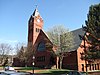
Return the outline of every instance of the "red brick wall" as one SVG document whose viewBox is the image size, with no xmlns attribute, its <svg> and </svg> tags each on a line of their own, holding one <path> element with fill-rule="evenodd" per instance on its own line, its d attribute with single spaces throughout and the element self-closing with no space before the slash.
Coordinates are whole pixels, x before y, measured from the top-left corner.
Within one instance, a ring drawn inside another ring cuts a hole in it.
<svg viewBox="0 0 100 75">
<path fill-rule="evenodd" d="M 77 51 L 72 51 L 71 53 L 70 51 L 66 57 L 64 57 L 63 62 L 63 68 L 72 69 L 73 70 L 77 70 Z"/>
<path fill-rule="evenodd" d="M 52 55 L 53 55 L 51 51 L 52 51 L 53 46 L 49 39 L 48 38 L 42 30 L 41 30 L 37 39 L 34 45 L 35 55 L 36 59 L 35 57 L 35 66 L 41 67 L 44 66 L 42 67 L 51 66 L 50 63 L 50 59 Z M 45 42 L 45 45 L 46 47 L 44 51 L 38 51 L 37 47 L 38 49 L 38 45 L 41 41 Z M 45 57 L 45 61 L 38 61 L 39 56 L 40 57 Z M 56 57 L 54 56 L 53 56 L 54 58 Z"/>
<path fill-rule="evenodd" d="M 28 43 L 32 42 L 33 46 L 37 38 L 39 33 L 43 26 L 43 21 L 40 15 L 37 16 L 33 17 L 30 18 L 31 21 L 32 19 L 32 23 L 29 23 L 28 28 Z M 36 32 L 36 29 L 39 29 L 39 32 Z M 37 22 L 38 19 L 40 19 L 40 22 Z M 29 22 L 30 22 L 30 21 L 29 20 Z"/>
<path fill-rule="evenodd" d="M 82 71 L 82 69 L 84 69 L 83 71 L 86 71 L 86 66 L 85 68 L 86 64 L 85 66 L 86 62 L 88 65 L 87 61 L 81 59 L 81 53 L 84 53 L 84 47 L 80 47 L 80 45 L 78 49 L 77 48 L 77 53 L 78 65 L 78 71 Z M 81 45 L 84 45 L 84 41 L 82 41 Z M 88 46 L 87 42 L 85 42 L 85 45 Z M 84 67 L 84 68 L 82 66 L 83 63 Z"/>
</svg>

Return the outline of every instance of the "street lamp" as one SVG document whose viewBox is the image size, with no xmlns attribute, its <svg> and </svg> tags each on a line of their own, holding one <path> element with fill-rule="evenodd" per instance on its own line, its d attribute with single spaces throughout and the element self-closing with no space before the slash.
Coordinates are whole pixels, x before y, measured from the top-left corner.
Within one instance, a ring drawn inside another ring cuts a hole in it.
<svg viewBox="0 0 100 75">
<path fill-rule="evenodd" d="M 34 64 L 35 56 L 33 56 L 33 64 L 32 62 L 33 68 L 33 75 L 34 73 L 34 68 L 35 62 Z"/>
</svg>

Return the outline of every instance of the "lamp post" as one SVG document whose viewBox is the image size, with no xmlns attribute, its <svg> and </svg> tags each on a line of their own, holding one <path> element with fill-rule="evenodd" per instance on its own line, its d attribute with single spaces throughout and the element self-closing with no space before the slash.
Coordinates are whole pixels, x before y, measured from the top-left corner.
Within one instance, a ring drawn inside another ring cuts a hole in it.
<svg viewBox="0 0 100 75">
<path fill-rule="evenodd" d="M 34 68 L 35 62 L 34 64 L 35 56 L 33 56 L 33 64 L 32 62 L 33 68 L 33 75 L 34 73 Z"/>
</svg>

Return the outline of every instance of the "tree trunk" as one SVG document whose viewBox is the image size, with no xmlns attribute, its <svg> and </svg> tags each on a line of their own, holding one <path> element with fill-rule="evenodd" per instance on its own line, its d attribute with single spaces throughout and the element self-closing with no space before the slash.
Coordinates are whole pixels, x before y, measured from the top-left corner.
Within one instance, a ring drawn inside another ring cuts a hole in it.
<svg viewBox="0 0 100 75">
<path fill-rule="evenodd" d="M 62 64 L 63 58 L 64 57 L 60 56 L 60 69 L 62 69 Z"/>
<path fill-rule="evenodd" d="M 57 55 L 56 67 L 56 69 L 59 69 L 59 57 Z"/>
</svg>

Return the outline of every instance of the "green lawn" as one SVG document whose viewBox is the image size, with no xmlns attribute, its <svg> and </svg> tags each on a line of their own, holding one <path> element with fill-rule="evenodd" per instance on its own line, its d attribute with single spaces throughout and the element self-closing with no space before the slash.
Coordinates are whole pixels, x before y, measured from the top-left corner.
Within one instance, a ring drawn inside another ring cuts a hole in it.
<svg viewBox="0 0 100 75">
<path fill-rule="evenodd" d="M 64 69 L 43 69 L 37 68 L 35 67 L 34 69 L 37 70 L 41 70 L 37 73 L 40 74 L 44 74 L 55 75 L 59 75 L 68 73 L 70 70 Z M 33 70 L 33 68 L 34 67 L 13 67 L 16 69 L 20 71 L 22 71 L 26 72 L 30 70 Z"/>
<path fill-rule="evenodd" d="M 22 70 L 33 70 L 33 67 L 14 67 L 14 69 L 16 69 L 19 70 L 17 69 Z M 39 70 L 41 68 L 34 67 L 35 70 Z"/>
<path fill-rule="evenodd" d="M 46 70 L 41 71 L 38 73 L 45 74 L 56 75 L 65 74 L 69 72 L 69 70 L 65 69 L 48 69 Z"/>
<path fill-rule="evenodd" d="M 40 74 L 44 74 L 57 75 L 65 74 L 69 72 L 71 70 L 63 69 L 40 69 L 35 67 L 35 70 L 41 70 L 37 73 Z M 18 68 L 17 69 L 19 68 L 19 72 L 20 71 L 25 71 L 23 72 L 27 71 L 26 72 L 29 70 L 33 70 L 33 67 L 14 67 L 14 68 Z"/>
<path fill-rule="evenodd" d="M 42 69 L 35 67 L 34 68 L 35 70 L 39 70 L 39 71 L 35 73 L 41 74 L 43 74 L 56 75 L 66 74 L 70 71 L 72 70 L 64 69 Z M 14 69 L 17 69 L 15 70 L 26 72 L 34 70 L 33 69 L 33 67 L 14 67 Z M 87 73 L 94 72 L 100 72 L 100 70 L 95 70 L 97 71 L 91 71 Z M 3 67 L 0 67 L 0 69 L 3 69 Z"/>
</svg>

